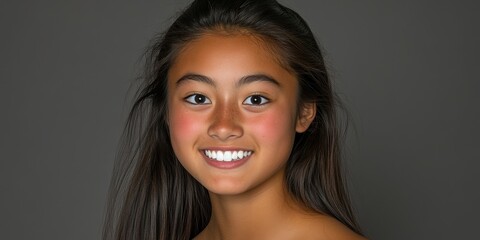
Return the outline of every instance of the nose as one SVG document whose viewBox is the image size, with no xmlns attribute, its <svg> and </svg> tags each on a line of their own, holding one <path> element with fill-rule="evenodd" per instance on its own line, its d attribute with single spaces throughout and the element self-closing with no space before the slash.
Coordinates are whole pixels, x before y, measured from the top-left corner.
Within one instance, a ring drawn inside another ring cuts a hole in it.
<svg viewBox="0 0 480 240">
<path fill-rule="evenodd" d="M 226 141 L 234 139 L 243 136 L 243 129 L 240 123 L 238 107 L 233 104 L 225 105 L 227 104 L 219 104 L 212 115 L 211 123 L 208 129 L 208 135 L 211 137 L 221 141 Z"/>
</svg>

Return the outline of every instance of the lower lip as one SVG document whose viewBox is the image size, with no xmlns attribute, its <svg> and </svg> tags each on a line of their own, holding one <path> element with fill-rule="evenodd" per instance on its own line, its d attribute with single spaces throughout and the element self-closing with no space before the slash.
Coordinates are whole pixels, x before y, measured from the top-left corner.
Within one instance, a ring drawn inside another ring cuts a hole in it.
<svg viewBox="0 0 480 240">
<path fill-rule="evenodd" d="M 225 161 L 218 161 L 208 158 L 202 151 L 202 155 L 208 164 L 216 168 L 223 169 L 234 169 L 239 167 L 246 163 L 250 158 L 253 154 L 243 158 L 239 160 Z"/>
</svg>

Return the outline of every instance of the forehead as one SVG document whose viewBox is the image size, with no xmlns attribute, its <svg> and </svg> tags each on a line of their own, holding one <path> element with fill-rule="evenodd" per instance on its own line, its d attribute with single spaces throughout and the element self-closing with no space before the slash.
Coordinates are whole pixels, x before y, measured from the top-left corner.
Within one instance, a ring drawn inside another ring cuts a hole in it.
<svg viewBox="0 0 480 240">
<path fill-rule="evenodd" d="M 228 70 L 228 75 L 243 74 L 267 73 L 274 75 L 288 75 L 293 76 L 293 74 L 280 63 L 278 54 L 276 54 L 273 46 L 261 38 L 255 35 L 242 33 L 237 34 L 205 33 L 200 37 L 186 44 L 180 51 L 172 65 L 169 72 L 169 78 L 175 75 L 191 72 L 204 72 L 219 73 L 223 70 Z"/>
</svg>

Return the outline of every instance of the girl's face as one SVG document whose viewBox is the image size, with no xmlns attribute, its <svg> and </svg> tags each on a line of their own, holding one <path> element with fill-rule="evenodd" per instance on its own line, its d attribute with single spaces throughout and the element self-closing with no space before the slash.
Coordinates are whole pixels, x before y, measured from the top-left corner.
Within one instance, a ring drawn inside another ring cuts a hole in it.
<svg viewBox="0 0 480 240">
<path fill-rule="evenodd" d="M 309 124 L 309 117 L 313 118 L 314 110 L 301 115 L 306 117 L 297 118 L 297 102 L 298 84 L 295 76 L 280 65 L 273 54 L 266 49 L 261 41 L 251 36 L 243 35 L 226 35 L 206 34 L 198 39 L 187 44 L 177 57 L 169 72 L 168 79 L 168 121 L 172 146 L 177 157 L 187 171 L 212 193 L 221 194 L 239 194 L 253 189 L 261 185 L 282 181 L 286 163 L 292 149 L 295 133 L 305 131 Z"/>
</svg>

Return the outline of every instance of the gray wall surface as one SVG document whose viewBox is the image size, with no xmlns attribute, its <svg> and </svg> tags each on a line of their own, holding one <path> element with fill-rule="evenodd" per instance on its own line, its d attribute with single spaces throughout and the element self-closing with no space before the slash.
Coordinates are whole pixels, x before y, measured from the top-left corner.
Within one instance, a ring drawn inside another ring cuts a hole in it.
<svg viewBox="0 0 480 240">
<path fill-rule="evenodd" d="M 459 1 L 334 1 L 284 0 L 279 1 L 299 12 L 309 23 L 325 51 L 325 56 L 338 92 L 345 102 L 352 116 L 352 126 L 348 140 L 347 153 L 352 195 L 361 224 L 370 239 L 471 239 L 477 235 L 480 196 L 479 191 L 480 81 L 479 66 L 480 18 L 478 1 Z M 171 17 L 190 1 L 151 1 L 0 1 L 0 7 L 0 239 L 99 239 L 107 190 L 119 139 L 130 103 L 127 96 L 129 86 L 141 69 L 140 57 L 151 38 L 171 23 Z"/>
</svg>

